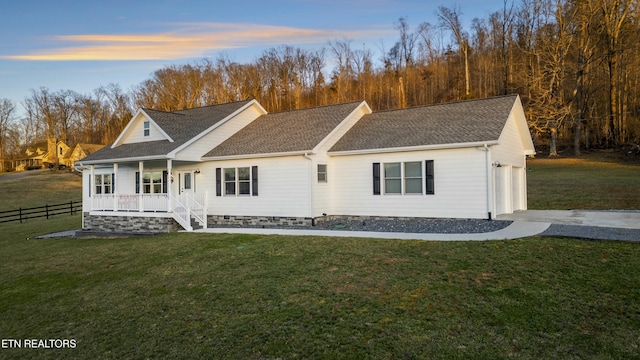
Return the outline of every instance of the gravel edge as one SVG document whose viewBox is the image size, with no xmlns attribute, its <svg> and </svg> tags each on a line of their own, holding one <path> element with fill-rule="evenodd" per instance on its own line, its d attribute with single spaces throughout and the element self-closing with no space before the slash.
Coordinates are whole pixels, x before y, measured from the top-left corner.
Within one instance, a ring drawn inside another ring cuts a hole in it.
<svg viewBox="0 0 640 360">
<path fill-rule="evenodd" d="M 382 232 L 423 233 L 454 234 L 472 234 L 494 232 L 502 229 L 512 224 L 513 221 L 507 220 L 458 219 L 413 219 L 405 220 L 396 219 L 392 220 L 336 220 L 319 222 L 314 226 L 310 227 L 300 226 L 261 226 L 223 225 L 209 226 L 212 228 L 276 228 L 310 230 L 332 230 L 349 231 Z"/>
</svg>

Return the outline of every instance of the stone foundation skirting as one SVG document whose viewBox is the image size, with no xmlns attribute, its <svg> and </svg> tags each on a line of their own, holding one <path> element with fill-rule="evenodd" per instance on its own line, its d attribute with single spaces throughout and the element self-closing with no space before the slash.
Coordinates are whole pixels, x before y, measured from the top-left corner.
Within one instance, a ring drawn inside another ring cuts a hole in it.
<svg viewBox="0 0 640 360">
<path fill-rule="evenodd" d="M 281 226 L 310 227 L 324 222 L 345 221 L 371 221 L 375 220 L 392 221 L 422 219 L 424 218 L 406 217 L 376 216 L 361 216 L 339 215 L 330 215 L 313 218 L 295 217 L 252 216 L 213 215 L 208 215 L 208 227 L 220 227 L 227 226 L 240 227 L 244 226 L 251 227 L 276 227 Z"/>
<path fill-rule="evenodd" d="M 266 227 L 279 226 L 312 226 L 313 220 L 312 218 L 295 217 L 284 217 L 262 216 L 244 216 L 222 215 L 208 215 L 207 220 L 208 226 L 214 226 L 218 227 L 223 226 L 243 226 L 260 227 L 264 226 Z"/>
<path fill-rule="evenodd" d="M 126 215 L 96 215 L 95 213 L 83 212 L 83 218 L 84 222 L 83 226 L 83 230 L 101 232 L 126 233 L 142 234 L 155 233 L 162 233 L 173 232 L 184 229 L 171 217 L 141 216 L 136 216 L 136 213 L 129 213 Z"/>
</svg>

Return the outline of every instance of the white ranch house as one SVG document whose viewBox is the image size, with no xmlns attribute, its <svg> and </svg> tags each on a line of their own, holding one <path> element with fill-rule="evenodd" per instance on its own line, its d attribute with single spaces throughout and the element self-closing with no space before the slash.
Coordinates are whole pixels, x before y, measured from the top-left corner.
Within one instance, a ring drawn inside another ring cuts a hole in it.
<svg viewBox="0 0 640 360">
<path fill-rule="evenodd" d="M 519 95 L 492 98 L 377 112 L 372 112 L 365 101 L 268 114 L 255 99 L 172 112 L 139 109 L 115 142 L 76 163 L 83 171 L 83 226 L 84 230 L 125 232 L 162 232 L 228 224 L 253 225 L 312 225 L 317 221 L 338 217 L 467 218 L 491 219 L 495 216 L 527 208 L 526 156 L 535 154 Z"/>
</svg>

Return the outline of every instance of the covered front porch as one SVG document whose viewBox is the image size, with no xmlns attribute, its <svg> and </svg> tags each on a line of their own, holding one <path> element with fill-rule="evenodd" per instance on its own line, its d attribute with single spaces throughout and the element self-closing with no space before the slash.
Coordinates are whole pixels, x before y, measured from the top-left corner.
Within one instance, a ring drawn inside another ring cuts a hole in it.
<svg viewBox="0 0 640 360">
<path fill-rule="evenodd" d="M 207 224 L 207 200 L 205 191 L 197 192 L 196 183 L 196 175 L 200 173 L 194 163 L 182 162 L 174 166 L 174 161 L 170 160 L 156 160 L 92 165 L 88 166 L 88 201 L 84 203 L 85 211 L 92 215 L 115 215 L 135 217 L 171 217 L 187 231 L 191 231 L 196 227 L 206 228 Z"/>
</svg>

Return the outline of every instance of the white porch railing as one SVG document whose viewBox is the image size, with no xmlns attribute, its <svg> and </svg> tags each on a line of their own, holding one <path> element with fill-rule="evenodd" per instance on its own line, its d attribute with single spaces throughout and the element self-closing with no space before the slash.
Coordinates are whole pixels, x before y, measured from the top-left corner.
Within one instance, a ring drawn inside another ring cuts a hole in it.
<svg viewBox="0 0 640 360">
<path fill-rule="evenodd" d="M 133 211 L 156 212 L 167 212 L 169 209 L 169 201 L 167 194 L 94 194 L 91 198 L 91 210 L 102 211 Z"/>
<path fill-rule="evenodd" d="M 163 194 L 94 194 L 91 198 L 91 211 L 114 211 L 137 212 L 169 212 L 174 214 L 174 218 L 188 231 L 192 230 L 190 219 L 192 215 L 202 226 L 206 228 L 206 198 L 205 194 L 189 194 L 183 193 L 177 198 Z"/>
<path fill-rule="evenodd" d="M 205 207 L 206 199 L 206 194 L 200 194 L 184 193 L 180 195 L 179 200 L 189 208 L 191 212 L 191 216 L 193 216 L 199 224 L 206 228 L 206 205 Z"/>
<path fill-rule="evenodd" d="M 172 210 L 174 219 L 181 225 L 182 225 L 184 229 L 188 231 L 192 231 L 193 229 L 191 225 L 191 218 L 190 209 L 177 199 L 172 196 L 171 195 L 170 199 L 172 203 Z"/>
</svg>

